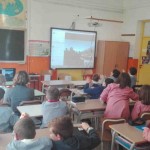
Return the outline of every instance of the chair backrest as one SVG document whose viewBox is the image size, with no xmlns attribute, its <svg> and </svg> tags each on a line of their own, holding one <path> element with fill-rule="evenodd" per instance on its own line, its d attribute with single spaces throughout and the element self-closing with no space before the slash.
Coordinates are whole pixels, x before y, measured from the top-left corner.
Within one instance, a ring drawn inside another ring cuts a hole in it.
<svg viewBox="0 0 150 150">
<path fill-rule="evenodd" d="M 127 121 L 125 119 L 121 118 L 116 118 L 118 119 L 114 118 L 116 119 L 104 119 L 102 123 L 101 139 L 103 141 L 111 141 L 112 139 L 111 130 L 109 126 L 115 124 L 125 123 Z"/>
<path fill-rule="evenodd" d="M 143 118 L 145 120 L 150 120 L 150 111 L 146 111 L 146 112 L 141 113 L 140 118 Z"/>
<path fill-rule="evenodd" d="M 66 96 L 66 97 L 71 95 L 71 91 L 68 89 L 62 89 L 58 92 L 60 92 L 60 96 Z"/>
<path fill-rule="evenodd" d="M 33 100 L 29 101 L 23 101 L 18 105 L 21 106 L 30 105 L 41 104 L 42 103 L 41 100 Z"/>
<path fill-rule="evenodd" d="M 0 106 L 3 107 L 10 107 L 10 104 L 6 103 L 2 103 Z"/>
</svg>

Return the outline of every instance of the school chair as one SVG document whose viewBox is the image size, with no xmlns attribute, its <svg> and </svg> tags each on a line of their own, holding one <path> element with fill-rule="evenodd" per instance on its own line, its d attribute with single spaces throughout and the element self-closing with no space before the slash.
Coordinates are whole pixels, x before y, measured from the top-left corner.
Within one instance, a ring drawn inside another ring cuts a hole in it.
<svg viewBox="0 0 150 150">
<path fill-rule="evenodd" d="M 109 126 L 115 124 L 125 123 L 127 121 L 125 119 L 121 118 L 114 118 L 116 119 L 111 118 L 113 119 L 109 118 L 108 119 L 104 119 L 102 122 L 101 135 L 101 150 L 105 150 L 104 147 L 104 143 L 108 143 L 107 144 L 108 147 L 111 143 L 112 137 L 111 130 Z"/>
<path fill-rule="evenodd" d="M 150 111 L 146 111 L 146 112 L 141 113 L 140 118 L 143 118 L 146 122 L 146 120 L 150 120 Z"/>
<path fill-rule="evenodd" d="M 23 101 L 18 105 L 21 106 L 32 105 L 41 104 L 41 100 L 32 100 L 30 101 Z M 42 121 L 42 117 L 32 117 L 30 118 L 34 121 L 36 128 L 39 128 L 42 123 L 41 119 Z"/>
<path fill-rule="evenodd" d="M 71 91 L 68 89 L 62 89 L 59 91 L 60 95 L 60 99 L 64 101 L 67 101 L 69 96 L 71 96 Z"/>
</svg>

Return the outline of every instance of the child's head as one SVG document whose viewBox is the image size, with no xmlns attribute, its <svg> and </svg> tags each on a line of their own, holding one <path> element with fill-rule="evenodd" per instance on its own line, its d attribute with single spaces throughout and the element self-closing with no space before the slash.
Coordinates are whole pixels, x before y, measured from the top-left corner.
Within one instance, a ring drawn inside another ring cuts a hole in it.
<svg viewBox="0 0 150 150">
<path fill-rule="evenodd" d="M 94 74 L 92 78 L 92 80 L 98 82 L 100 78 L 98 74 Z"/>
<path fill-rule="evenodd" d="M 46 98 L 49 100 L 58 100 L 60 95 L 58 88 L 54 87 L 55 86 L 52 86 L 48 87 L 46 94 Z"/>
<path fill-rule="evenodd" d="M 5 76 L 1 74 L 0 75 L 0 84 L 1 86 L 5 86 L 6 80 Z"/>
<path fill-rule="evenodd" d="M 62 139 L 66 139 L 72 136 L 73 134 L 73 126 L 71 118 L 67 116 L 61 116 L 63 117 L 59 117 L 54 119 L 49 123 L 49 127 L 50 137 L 52 140 L 57 141 Z"/>
<path fill-rule="evenodd" d="M 139 98 L 144 105 L 150 105 L 150 85 L 143 85 L 140 90 L 139 94 Z"/>
<path fill-rule="evenodd" d="M 114 80 L 110 78 L 106 78 L 105 81 L 105 85 L 103 85 L 107 87 L 108 85 L 109 84 L 114 82 Z"/>
<path fill-rule="evenodd" d="M 136 75 L 137 73 L 137 69 L 134 67 L 130 67 L 129 71 L 130 75 Z"/>
<path fill-rule="evenodd" d="M 36 134 L 35 127 L 35 125 L 32 119 L 30 118 L 21 118 L 23 119 L 19 119 L 16 123 L 14 127 L 14 132 L 16 141 L 17 140 L 30 139 L 34 139 L 34 138 Z"/>
<path fill-rule="evenodd" d="M 25 86 L 29 81 L 29 77 L 27 72 L 25 71 L 19 71 L 16 75 L 14 79 L 15 84 L 14 82 L 15 86 L 17 83 L 17 85 L 21 85 Z"/>
<path fill-rule="evenodd" d="M 113 70 L 113 75 L 111 76 L 115 76 L 113 77 L 118 78 L 120 74 L 120 71 L 116 69 Z"/>
<path fill-rule="evenodd" d="M 119 87 L 123 89 L 124 88 L 127 86 L 130 87 L 131 83 L 131 81 L 130 77 L 128 73 L 123 72 L 123 73 L 120 74 L 117 81 L 115 82 L 121 85 Z"/>
<path fill-rule="evenodd" d="M 3 99 L 5 92 L 3 88 L 0 88 L 0 101 Z"/>
</svg>

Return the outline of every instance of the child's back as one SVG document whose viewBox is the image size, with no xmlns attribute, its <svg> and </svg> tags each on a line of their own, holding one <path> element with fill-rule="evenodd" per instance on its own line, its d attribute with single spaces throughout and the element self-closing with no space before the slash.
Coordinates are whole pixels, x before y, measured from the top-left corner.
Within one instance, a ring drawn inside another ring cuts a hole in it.
<svg viewBox="0 0 150 150">
<path fill-rule="evenodd" d="M 32 142 L 27 142 L 27 140 L 14 140 L 10 143 L 9 144 L 7 147 L 7 150 L 51 150 L 52 142 L 46 137 L 42 137 L 44 138 L 35 139 L 37 140 L 32 139 Z"/>
<path fill-rule="evenodd" d="M 136 118 L 140 117 L 141 113 L 142 113 L 146 111 L 150 111 L 150 85 L 143 85 L 140 90 L 139 93 L 139 97 L 140 101 L 137 101 L 135 104 L 131 114 L 132 120 L 136 119 Z"/>
<path fill-rule="evenodd" d="M 59 117 L 67 114 L 68 113 L 68 109 L 66 103 L 62 101 L 59 100 L 59 96 L 60 96 L 59 90 L 55 87 L 52 87 L 52 86 L 48 88 L 46 95 L 47 101 L 43 102 L 42 105 L 42 113 L 43 117 L 42 126 L 40 127 L 44 128 L 42 127 L 47 127 L 49 122 L 53 119 L 57 117 Z"/>
<path fill-rule="evenodd" d="M 49 138 L 45 137 L 42 137 L 38 139 L 34 139 L 36 134 L 35 125 L 32 119 L 28 117 L 24 117 L 24 118 L 18 120 L 14 127 L 14 140 L 7 145 L 7 150 L 51 150 L 52 146 L 52 142 Z"/>
<path fill-rule="evenodd" d="M 118 79 L 118 81 L 119 82 L 110 84 L 105 88 L 100 97 L 101 100 L 107 103 L 106 109 L 104 113 L 104 117 L 107 118 L 123 118 L 128 119 L 130 115 L 129 106 L 129 100 L 130 98 L 134 100 L 138 100 L 138 95 L 135 93 L 134 93 L 132 88 L 130 88 L 130 78 L 128 74 L 126 73 L 121 73 L 121 74 Z"/>
<path fill-rule="evenodd" d="M 2 101 L 3 101 L 3 97 L 5 92 L 4 89 L 0 88 L 0 132 L 11 132 L 12 130 L 12 128 L 15 123 L 18 119 L 18 116 L 14 115 L 13 111 L 12 111 L 11 107 L 10 107 L 6 105 L 4 105 Z"/>
</svg>

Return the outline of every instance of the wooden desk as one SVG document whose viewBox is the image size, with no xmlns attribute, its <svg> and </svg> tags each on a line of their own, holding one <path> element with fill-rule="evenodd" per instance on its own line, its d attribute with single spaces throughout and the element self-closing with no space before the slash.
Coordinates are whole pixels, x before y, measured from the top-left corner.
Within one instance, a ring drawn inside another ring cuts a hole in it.
<svg viewBox="0 0 150 150">
<path fill-rule="evenodd" d="M 82 86 L 86 84 L 87 83 L 86 80 L 81 80 L 79 81 L 69 81 L 75 86 Z"/>
<path fill-rule="evenodd" d="M 6 147 L 13 138 L 13 134 L 12 133 L 9 133 L 5 134 L 0 134 L 0 150 L 6 150 Z M 44 128 L 46 129 L 38 129 L 36 130 L 36 134 L 35 139 L 37 139 L 43 137 L 49 137 L 48 128 Z"/>
<path fill-rule="evenodd" d="M 80 123 L 80 120 L 86 118 L 94 118 L 95 120 L 95 127 L 98 128 L 99 126 L 99 119 L 103 114 L 104 111 L 106 107 L 106 104 L 103 103 L 98 100 L 100 99 L 93 99 L 89 100 L 86 100 L 86 101 L 82 103 L 78 103 L 74 104 L 72 102 L 68 101 L 67 103 L 69 104 L 70 108 L 71 116 L 72 114 L 77 116 L 77 123 Z"/>
<path fill-rule="evenodd" d="M 54 86 L 63 87 L 73 84 L 69 81 L 63 80 L 53 80 L 49 81 L 41 81 L 42 83 L 42 92 L 44 92 L 45 85 L 46 86 Z"/>
<path fill-rule="evenodd" d="M 86 84 L 86 81 L 83 80 L 79 81 L 74 81 L 60 80 L 52 80 L 48 81 L 41 81 L 42 83 L 42 91 L 43 91 L 45 86 L 60 86 L 58 87 L 62 86 L 60 87 L 65 86 L 71 85 L 78 86 L 82 86 Z"/>
<path fill-rule="evenodd" d="M 100 101 L 98 100 L 100 99 L 90 99 L 92 100 L 87 100 L 83 103 L 77 103 L 74 105 L 75 104 L 70 104 L 72 105 L 78 110 L 81 112 L 94 111 L 104 111 L 106 107 L 106 104 L 105 104 Z"/>
<path fill-rule="evenodd" d="M 88 95 L 86 92 L 85 94 L 83 90 L 76 89 L 78 88 L 72 88 L 74 89 L 70 88 L 69 90 L 71 91 L 70 99 L 71 101 L 74 94 L 77 96 L 84 96 Z"/>
<path fill-rule="evenodd" d="M 41 105 L 42 104 L 36 104 L 38 105 L 33 105 L 19 106 L 17 108 L 21 114 L 22 113 L 24 112 L 28 114 L 29 114 L 30 117 L 41 117 L 42 116 Z"/>
<path fill-rule="evenodd" d="M 142 133 L 143 132 L 137 129 L 133 126 L 131 126 L 127 123 L 124 123 L 120 124 L 110 125 L 110 127 L 113 131 L 112 139 L 112 143 L 111 150 L 113 150 L 114 146 L 115 137 L 119 135 L 118 134 L 122 136 L 124 138 L 131 142 L 131 145 L 130 150 L 133 150 L 135 145 L 140 144 L 146 142 L 148 142 L 143 138 Z"/>
<path fill-rule="evenodd" d="M 40 97 L 41 100 L 44 100 L 45 93 L 44 93 L 40 91 L 35 89 L 34 92 L 34 97 Z"/>
</svg>

